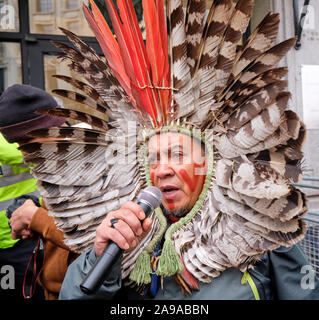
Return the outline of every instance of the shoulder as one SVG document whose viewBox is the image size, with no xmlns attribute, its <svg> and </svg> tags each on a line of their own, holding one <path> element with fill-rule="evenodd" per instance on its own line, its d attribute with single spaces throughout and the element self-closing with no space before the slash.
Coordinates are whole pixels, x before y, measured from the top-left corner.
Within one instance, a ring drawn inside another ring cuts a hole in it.
<svg viewBox="0 0 319 320">
<path fill-rule="evenodd" d="M 314 269 L 302 249 L 300 244 L 296 244 L 290 247 L 281 247 L 267 253 L 267 257 L 264 257 L 267 264 L 271 283 L 275 294 L 275 299 L 291 299 L 296 300 L 315 299 L 319 299 L 319 283 Z"/>
</svg>

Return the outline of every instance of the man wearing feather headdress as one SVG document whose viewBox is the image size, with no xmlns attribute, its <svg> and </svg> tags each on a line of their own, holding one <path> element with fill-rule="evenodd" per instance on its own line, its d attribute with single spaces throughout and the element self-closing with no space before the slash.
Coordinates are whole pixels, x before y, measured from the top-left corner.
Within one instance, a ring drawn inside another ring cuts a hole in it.
<svg viewBox="0 0 319 320">
<path fill-rule="evenodd" d="M 205 165 L 209 162 L 209 154 L 205 156 L 201 141 L 182 133 L 172 131 L 153 135 L 149 138 L 147 150 L 148 172 L 154 186 L 158 187 L 162 192 L 163 198 L 161 208 L 157 214 L 162 211 L 167 221 L 163 223 L 164 228 L 159 234 L 166 232 L 165 239 L 157 237 L 156 242 L 150 241 L 145 250 L 151 252 L 151 267 L 150 280 L 132 272 L 130 276 L 137 282 L 122 278 L 123 256 L 117 260 L 101 288 L 96 292 L 93 298 L 117 299 L 139 299 L 143 297 L 147 299 L 238 299 L 319 299 L 318 280 L 314 277 L 312 290 L 303 290 L 301 286 L 303 274 L 296 271 L 309 264 L 299 245 L 295 245 L 288 248 L 282 247 L 261 256 L 251 250 L 246 256 L 235 247 L 244 245 L 243 239 L 255 236 L 242 234 L 246 232 L 245 228 L 231 231 L 235 233 L 230 235 L 237 243 L 227 242 L 228 229 L 220 231 L 224 227 L 218 223 L 222 218 L 218 209 L 212 210 L 211 206 L 218 208 L 220 204 L 215 196 L 203 207 L 202 202 L 207 196 L 211 179 L 209 172 L 210 168 Z M 94 248 L 86 250 L 69 268 L 60 293 L 60 299 L 85 299 L 90 297 L 81 292 L 79 286 L 98 258 L 107 247 L 110 239 L 125 251 L 124 258 L 128 262 L 131 254 L 149 234 L 152 227 L 152 219 L 146 218 L 140 206 L 129 200 L 118 210 L 109 212 L 97 229 Z M 177 259 L 167 257 L 173 253 L 167 254 L 166 261 L 161 260 L 161 254 L 169 241 L 168 235 L 180 228 L 180 234 L 173 237 L 175 246 L 179 249 Z M 208 210 L 210 214 L 204 218 L 209 222 L 200 219 Z M 214 240 L 220 242 L 218 247 L 214 247 Z M 233 207 L 233 214 L 241 208 Z M 223 252 L 218 251 L 220 247 L 224 248 Z M 247 271 L 247 267 L 255 266 Z M 116 224 L 111 223 L 116 218 Z M 182 227 L 175 228 L 180 223 Z M 226 245 L 220 244 L 226 240 Z M 287 283 L 284 279 L 291 279 Z M 212 234 L 216 239 L 211 239 Z"/>
<path fill-rule="evenodd" d="M 71 84 L 87 96 L 62 89 L 55 93 L 89 106 L 90 112 L 67 109 L 40 111 L 45 114 L 67 117 L 89 123 L 94 129 L 57 128 L 33 131 L 34 142 L 23 146 L 30 162 L 37 164 L 37 158 L 47 159 L 34 167 L 33 173 L 40 182 L 39 188 L 57 225 L 65 234 L 65 244 L 82 255 L 69 267 L 60 295 L 61 299 L 84 297 L 79 288 L 82 279 L 111 239 L 125 250 L 98 293 L 99 298 L 136 297 L 136 293 L 161 299 L 183 298 L 187 291 L 193 299 L 258 299 L 319 298 L 317 281 L 314 277 L 314 289 L 302 290 L 300 268 L 308 262 L 297 244 L 307 231 L 302 217 L 307 211 L 306 199 L 303 193 L 291 185 L 291 181 L 299 181 L 301 174 L 300 164 L 306 129 L 296 114 L 287 109 L 290 93 L 285 91 L 287 69 L 274 67 L 294 44 L 294 38 L 275 45 L 279 22 L 278 14 L 268 14 L 237 52 L 237 45 L 248 25 L 253 11 L 254 0 L 239 0 L 235 8 L 231 0 L 214 0 L 206 16 L 206 0 L 190 0 L 184 12 L 181 0 L 167 0 L 165 10 L 163 0 L 143 1 L 146 41 L 145 46 L 131 0 L 118 0 L 119 15 L 112 0 L 105 0 L 116 38 L 93 0 L 83 6 L 86 17 L 99 42 L 107 61 L 103 61 L 94 51 L 72 32 L 62 29 L 74 46 L 54 42 L 64 52 L 56 54 L 59 58 L 71 60 L 70 69 L 83 77 L 84 81 L 61 75 L 56 77 Z M 135 201 L 140 189 L 148 185 L 155 185 L 161 189 L 163 196 L 162 208 L 157 209 L 140 224 L 144 217 Z M 107 114 L 112 121 L 106 122 L 100 112 Z M 159 285 L 159 279 L 163 280 L 164 288 Z M 129 130 L 133 122 L 135 130 Z M 287 283 L 285 278 L 294 279 Z M 117 159 L 131 159 L 124 162 Z"/>
</svg>

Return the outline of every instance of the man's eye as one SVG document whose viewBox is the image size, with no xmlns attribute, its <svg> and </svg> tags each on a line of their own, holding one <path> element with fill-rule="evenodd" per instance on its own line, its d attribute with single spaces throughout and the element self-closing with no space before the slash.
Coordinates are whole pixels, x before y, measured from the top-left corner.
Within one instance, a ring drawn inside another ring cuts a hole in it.
<svg viewBox="0 0 319 320">
<path fill-rule="evenodd" d="M 177 159 L 179 159 L 183 157 L 183 153 L 181 152 L 176 152 L 172 154 L 173 157 Z"/>
<path fill-rule="evenodd" d="M 156 163 L 158 161 L 156 157 L 149 157 L 148 159 L 149 163 Z"/>
</svg>

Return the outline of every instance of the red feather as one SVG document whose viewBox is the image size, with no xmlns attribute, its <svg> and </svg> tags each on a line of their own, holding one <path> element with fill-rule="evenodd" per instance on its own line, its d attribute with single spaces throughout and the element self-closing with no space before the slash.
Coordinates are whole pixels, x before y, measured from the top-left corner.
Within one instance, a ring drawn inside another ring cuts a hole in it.
<svg viewBox="0 0 319 320">
<path fill-rule="evenodd" d="M 165 26 L 165 19 L 163 2 L 157 2 L 158 8 L 154 1 L 143 0 L 143 8 L 146 31 L 147 54 L 151 64 L 152 78 L 153 84 L 159 87 L 158 92 L 160 100 L 160 104 L 164 123 L 166 123 L 167 117 L 167 111 L 170 93 L 170 89 L 161 89 L 164 87 L 168 88 L 169 86 L 167 75 L 169 71 L 167 49 L 167 32 Z"/>
<path fill-rule="evenodd" d="M 97 39 L 106 58 L 116 77 L 123 88 L 131 99 L 133 98 L 131 90 L 129 77 L 127 76 L 119 47 L 109 27 L 99 9 L 94 2 L 95 1 L 90 0 L 93 16 L 92 15 L 88 8 L 84 4 L 83 7 L 84 13 Z"/>
<path fill-rule="evenodd" d="M 159 32 L 161 37 L 162 49 L 164 56 L 164 72 L 163 76 L 164 80 L 164 85 L 169 87 L 170 85 L 170 69 L 168 55 L 168 39 L 167 35 L 166 18 L 165 13 L 164 4 L 163 0 L 156 0 L 157 6 L 159 25 Z"/>
<path fill-rule="evenodd" d="M 125 68 L 128 75 L 130 79 L 134 78 L 134 71 L 132 59 L 129 53 L 129 50 L 126 41 L 126 37 L 125 37 L 121 21 L 120 20 L 117 13 L 112 0 L 106 0 L 105 3 L 114 29 L 122 56 Z"/>
<path fill-rule="evenodd" d="M 184 267 L 182 271 L 181 276 L 184 280 L 190 287 L 194 289 L 199 290 L 199 287 L 198 282 L 194 276 L 188 271 L 185 265 L 183 260 L 180 257 L 180 259 L 182 262 Z"/>
<path fill-rule="evenodd" d="M 171 86 L 170 71 L 170 65 L 168 55 L 168 40 L 167 33 L 166 18 L 163 0 L 156 0 L 158 15 L 159 31 L 161 38 L 162 49 L 164 56 L 163 79 L 161 86 L 168 88 L 172 87 Z M 161 104 L 165 125 L 167 121 L 167 111 L 171 103 L 171 89 L 166 90 L 160 90 L 159 94 L 160 94 Z"/>
<path fill-rule="evenodd" d="M 123 57 L 124 63 L 133 86 L 132 91 L 133 95 L 139 103 L 139 104 L 152 118 L 155 125 L 158 123 L 157 114 L 157 98 L 154 93 L 153 89 L 151 89 L 152 85 L 149 73 L 149 63 L 146 55 L 146 51 L 133 6 L 122 0 L 117 1 L 123 25 L 119 18 L 113 3 L 112 0 L 106 0 L 106 4 L 117 38 Z"/>
<path fill-rule="evenodd" d="M 127 33 L 128 39 L 132 41 L 130 41 L 132 51 L 131 52 L 133 59 L 133 61 L 138 62 L 134 66 L 135 70 L 135 74 L 138 81 L 137 88 L 140 95 L 142 104 L 148 107 L 151 106 L 153 114 L 151 114 L 152 118 L 158 123 L 157 115 L 158 117 L 158 98 L 155 90 L 150 88 L 154 86 L 151 80 L 150 71 L 150 64 L 146 52 L 145 46 L 139 26 L 138 22 L 132 2 L 127 0 L 119 0 L 117 1 L 124 29 Z M 140 88 L 141 85 L 143 89 Z"/>
<path fill-rule="evenodd" d="M 164 58 L 163 49 L 161 41 L 161 37 L 160 33 L 155 4 L 153 1 L 143 0 L 142 2 L 143 6 L 144 18 L 145 22 L 146 34 L 146 41 L 147 45 L 146 49 L 148 57 L 151 67 L 153 85 L 160 86 L 162 82 L 164 67 Z"/>
</svg>

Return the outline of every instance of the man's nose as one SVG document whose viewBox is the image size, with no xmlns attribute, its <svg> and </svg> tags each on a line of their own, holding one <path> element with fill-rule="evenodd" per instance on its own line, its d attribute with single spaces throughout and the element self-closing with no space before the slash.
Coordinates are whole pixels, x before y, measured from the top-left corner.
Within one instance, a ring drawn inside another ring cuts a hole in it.
<svg viewBox="0 0 319 320">
<path fill-rule="evenodd" d="M 162 179 L 166 177 L 174 175 L 174 171 L 170 165 L 168 164 L 159 164 L 155 173 L 155 176 L 156 174 L 157 178 Z"/>
</svg>

